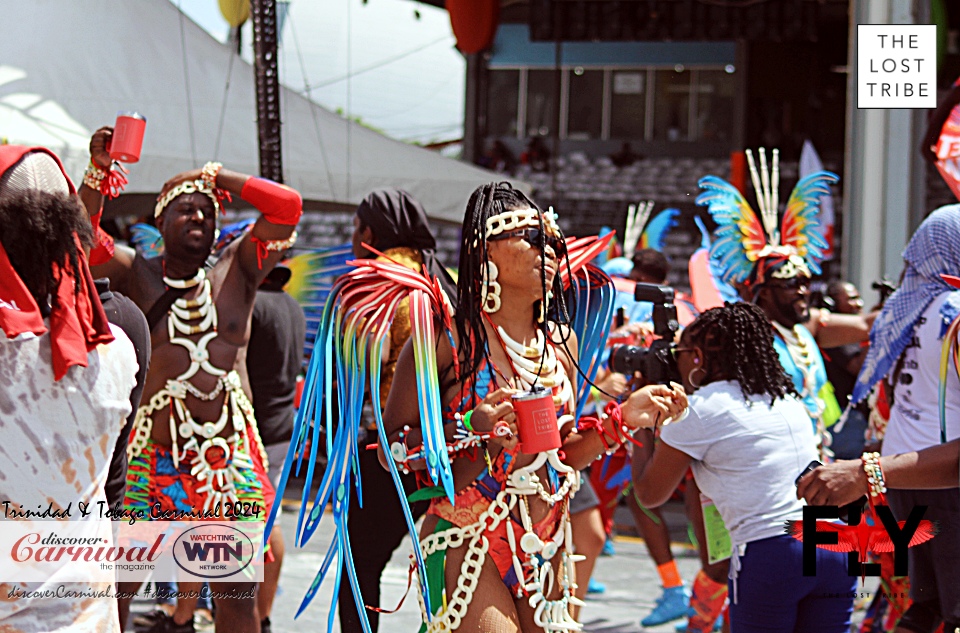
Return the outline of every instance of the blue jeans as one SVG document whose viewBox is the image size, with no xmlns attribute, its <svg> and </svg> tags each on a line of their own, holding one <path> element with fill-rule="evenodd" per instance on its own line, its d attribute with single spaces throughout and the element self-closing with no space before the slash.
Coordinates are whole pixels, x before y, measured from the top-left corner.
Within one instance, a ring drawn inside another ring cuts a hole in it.
<svg viewBox="0 0 960 633">
<path fill-rule="evenodd" d="M 748 543 L 745 554 L 740 558 L 741 567 L 737 580 L 737 603 L 733 604 L 734 589 L 732 579 L 729 587 L 731 599 L 730 611 L 731 631 L 735 633 L 849 633 L 857 578 L 847 575 L 847 554 L 817 549 L 817 576 L 802 576 L 802 556 L 803 544 L 790 536 L 782 535 Z"/>
</svg>

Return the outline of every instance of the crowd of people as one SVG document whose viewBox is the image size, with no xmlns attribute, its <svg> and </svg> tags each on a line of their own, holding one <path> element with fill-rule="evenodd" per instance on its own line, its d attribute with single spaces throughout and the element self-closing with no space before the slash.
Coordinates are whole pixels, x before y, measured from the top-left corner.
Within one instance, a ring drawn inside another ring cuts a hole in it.
<svg viewBox="0 0 960 633">
<path fill-rule="evenodd" d="M 555 215 L 506 182 L 479 186 L 467 199 L 456 272 L 439 263 L 425 208 L 398 188 L 373 191 L 356 207 L 350 268 L 333 287 L 312 358 L 299 415 L 294 392 L 305 371 L 303 311 L 283 289 L 291 274 L 281 263 L 294 246 L 303 205 L 296 190 L 213 163 L 178 174 L 162 185 L 152 217 L 161 240 L 150 253 L 117 243 L 100 228 L 104 198 L 118 182 L 108 150 L 113 130 L 104 126 L 90 140 L 90 163 L 77 190 L 54 154 L 42 148 L 0 146 L 0 426 L 7 430 L 0 452 L 0 494 L 26 507 L 46 498 L 54 510 L 103 501 L 130 511 L 202 511 L 216 520 L 268 522 L 262 582 L 210 582 L 214 603 L 197 605 L 198 583 L 179 582 L 171 600 L 131 624 L 152 633 L 189 633 L 198 610 L 209 609 L 217 632 L 269 632 L 284 550 L 276 508 L 296 458 L 331 446 L 319 503 L 304 521 L 311 534 L 328 501 L 335 517 L 336 600 L 342 632 L 380 629 L 380 576 L 407 532 L 413 537 L 413 560 L 425 631 L 577 631 L 596 560 L 612 537 L 612 510 L 621 499 L 630 508 L 661 580 L 661 594 L 642 626 L 678 621 L 678 631 L 849 632 L 857 582 L 842 548 L 816 550 L 816 575 L 805 575 L 808 543 L 790 526 L 803 521 L 805 505 L 860 505 L 876 527 L 884 505 L 902 522 L 920 505 L 939 528 L 935 538 L 909 549 L 909 578 L 895 575 L 892 552 L 873 552 L 885 571 L 862 631 L 953 631 L 960 626 L 960 447 L 960 350 L 960 204 L 939 208 L 924 221 L 904 251 L 905 269 L 897 291 L 866 314 L 857 287 L 839 280 L 829 284 L 815 306 L 810 292 L 826 247 L 815 216 L 836 175 L 821 171 L 801 179 L 781 213 L 776 155 L 748 155 L 758 211 L 730 182 L 706 175 L 698 202 L 714 219 L 711 283 L 737 301 L 678 294 L 670 332 L 660 330 L 657 311 L 632 299 L 633 282 L 664 286 L 670 265 L 658 248 L 628 249 L 629 258 L 604 263 L 610 238 L 566 239 Z M 21 631 L 123 631 L 129 618 L 129 598 L 45 598 L 41 589 L 60 583 L 56 575 L 45 582 L 3 584 L 35 596 L 0 602 L 0 628 Z M 688 586 L 678 572 L 660 505 L 682 496 L 700 554 L 701 570 Z M 219 237 L 219 216 L 232 195 L 260 211 L 256 220 Z M 625 368 L 612 360 L 611 345 L 651 346 L 644 365 Z M 237 501 L 263 510 L 236 518 L 224 509 Z M 135 594 L 140 583 L 117 583 L 116 595 Z"/>
</svg>

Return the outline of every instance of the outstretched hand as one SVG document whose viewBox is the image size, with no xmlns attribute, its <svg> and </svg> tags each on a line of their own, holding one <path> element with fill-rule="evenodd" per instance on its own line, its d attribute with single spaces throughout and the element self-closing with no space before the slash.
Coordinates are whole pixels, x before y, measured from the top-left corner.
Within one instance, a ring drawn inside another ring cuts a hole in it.
<svg viewBox="0 0 960 633">
<path fill-rule="evenodd" d="M 685 414 L 688 406 L 687 398 L 683 388 L 675 384 L 668 386 L 656 384 L 644 387 L 634 392 L 621 406 L 624 423 L 631 428 L 651 428 L 658 424 L 667 424 L 680 418 Z"/>
<path fill-rule="evenodd" d="M 113 132 L 113 127 L 109 126 L 103 126 L 96 130 L 90 139 L 89 148 L 90 156 L 93 163 L 102 169 L 109 170 L 111 166 L 112 162 L 108 149 L 112 140 Z"/>
<path fill-rule="evenodd" d="M 843 506 L 855 501 L 866 493 L 868 489 L 866 475 L 860 460 L 843 460 L 818 467 L 808 473 L 801 478 L 797 487 L 797 498 L 804 498 L 809 505 L 830 505 Z"/>
</svg>

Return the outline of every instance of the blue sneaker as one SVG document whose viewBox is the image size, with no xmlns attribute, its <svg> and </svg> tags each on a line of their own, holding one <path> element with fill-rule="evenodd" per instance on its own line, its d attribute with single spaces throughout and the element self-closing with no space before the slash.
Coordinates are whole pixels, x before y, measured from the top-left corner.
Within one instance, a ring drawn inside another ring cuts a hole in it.
<svg viewBox="0 0 960 633">
<path fill-rule="evenodd" d="M 597 581 L 593 577 L 589 580 L 587 592 L 589 594 L 601 594 L 606 591 L 606 587 L 604 584 Z"/>
<path fill-rule="evenodd" d="M 656 605 L 652 612 L 640 622 L 642 626 L 654 626 L 688 616 L 689 605 L 691 595 L 689 589 L 683 585 L 663 590 L 663 594 L 656 600 Z"/>
<path fill-rule="evenodd" d="M 676 625 L 675 630 L 678 633 L 687 633 L 688 629 L 688 622 L 684 622 Z M 719 616 L 713 626 L 712 631 L 720 631 L 722 627 L 723 623 L 723 616 Z"/>
<path fill-rule="evenodd" d="M 608 537 L 603 547 L 600 555 L 603 556 L 611 557 L 615 555 L 615 548 L 612 539 Z"/>
</svg>

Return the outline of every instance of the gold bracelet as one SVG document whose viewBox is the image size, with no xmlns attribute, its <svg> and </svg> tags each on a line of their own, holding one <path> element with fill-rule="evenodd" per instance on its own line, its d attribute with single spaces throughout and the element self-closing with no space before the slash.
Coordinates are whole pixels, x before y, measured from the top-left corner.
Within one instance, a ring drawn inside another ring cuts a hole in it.
<svg viewBox="0 0 960 633">
<path fill-rule="evenodd" d="M 880 466 L 880 454 L 876 452 L 866 452 L 862 454 L 861 459 L 868 483 L 870 496 L 875 499 L 886 493 L 886 488 L 882 470 Z"/>
<path fill-rule="evenodd" d="M 212 162 L 212 161 L 205 164 L 201 171 L 201 180 L 207 189 L 214 189 L 218 188 L 216 182 L 218 174 L 222 167 L 222 163 L 218 162 Z"/>
<path fill-rule="evenodd" d="M 108 171 L 95 164 L 91 158 L 90 164 L 89 164 L 84 173 L 83 180 L 83 184 L 96 191 L 101 191 L 101 185 L 103 181 L 108 175 Z"/>
</svg>

